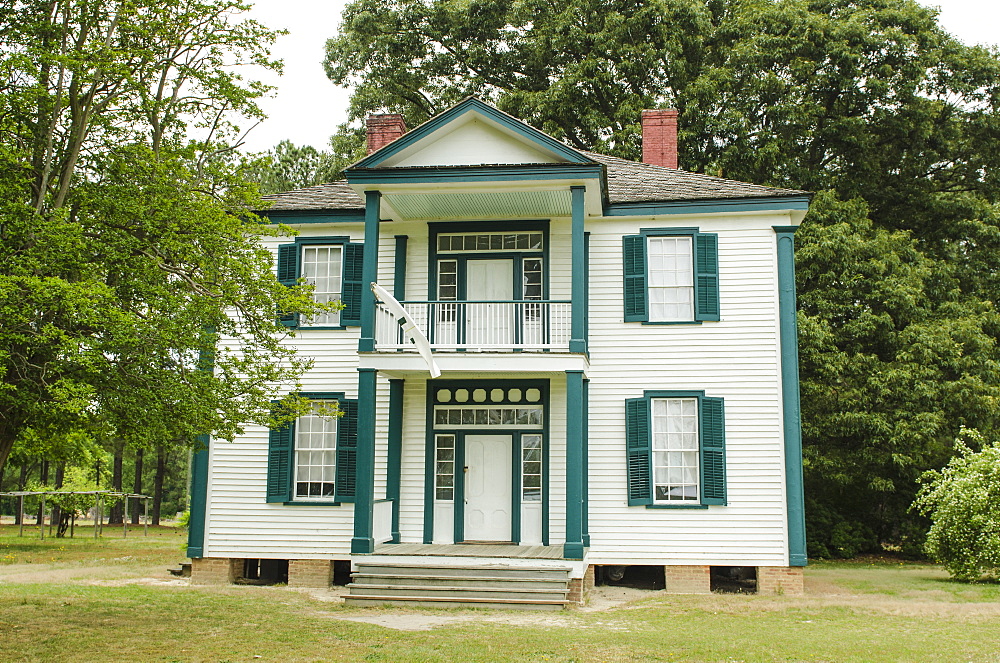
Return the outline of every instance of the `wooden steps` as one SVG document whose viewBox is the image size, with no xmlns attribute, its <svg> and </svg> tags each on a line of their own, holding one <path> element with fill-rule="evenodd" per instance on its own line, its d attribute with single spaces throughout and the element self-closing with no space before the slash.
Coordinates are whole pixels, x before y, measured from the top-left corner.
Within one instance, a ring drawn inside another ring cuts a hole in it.
<svg viewBox="0 0 1000 663">
<path fill-rule="evenodd" d="M 540 610 L 562 610 L 568 602 L 569 582 L 569 568 L 550 566 L 543 567 L 487 565 L 442 566 L 431 564 L 397 564 L 373 562 L 369 563 L 359 562 L 345 601 L 348 605 L 359 606 L 463 607 Z"/>
</svg>

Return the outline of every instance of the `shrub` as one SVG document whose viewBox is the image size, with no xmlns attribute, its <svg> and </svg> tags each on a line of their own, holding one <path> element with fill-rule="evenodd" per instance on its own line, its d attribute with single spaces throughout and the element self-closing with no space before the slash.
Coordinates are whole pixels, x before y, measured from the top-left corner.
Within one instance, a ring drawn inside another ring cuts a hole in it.
<svg viewBox="0 0 1000 663">
<path fill-rule="evenodd" d="M 956 441 L 957 454 L 942 470 L 926 472 L 920 479 L 923 484 L 912 507 L 932 520 L 925 547 L 926 552 L 938 561 L 942 562 L 955 580 L 974 581 L 980 579 L 983 574 L 1000 576 L 1000 443 L 987 441 L 980 432 L 964 428 Z M 969 444 L 980 447 L 981 451 L 975 452 Z"/>
</svg>

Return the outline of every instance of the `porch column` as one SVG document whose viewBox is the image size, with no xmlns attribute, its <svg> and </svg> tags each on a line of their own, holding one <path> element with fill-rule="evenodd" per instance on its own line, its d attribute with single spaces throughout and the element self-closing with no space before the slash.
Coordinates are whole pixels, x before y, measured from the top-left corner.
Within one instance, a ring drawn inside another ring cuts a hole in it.
<svg viewBox="0 0 1000 663">
<path fill-rule="evenodd" d="M 360 368 L 358 384 L 358 422 L 354 524 L 354 535 L 351 542 L 351 554 L 361 554 L 372 553 L 374 549 L 373 529 L 374 525 L 373 511 L 374 497 L 376 379 L 377 374 L 376 369 Z"/>
<path fill-rule="evenodd" d="M 583 559 L 584 554 L 583 531 L 583 497 L 584 447 L 584 392 L 582 371 L 566 371 L 566 417 L 566 534 L 563 557 L 567 559 Z"/>
<path fill-rule="evenodd" d="M 365 235 L 363 249 L 362 283 L 361 302 L 359 352 L 374 352 L 374 295 L 369 284 L 377 281 L 377 274 L 380 204 L 381 193 L 377 191 L 365 191 Z"/>
<path fill-rule="evenodd" d="M 390 379 L 389 384 L 389 409 L 387 463 L 386 498 L 392 501 L 392 523 L 391 527 L 392 543 L 400 543 L 400 537 L 399 533 L 401 464 L 403 413 L 404 379 Z"/>
<path fill-rule="evenodd" d="M 571 230 L 572 234 L 571 243 L 572 264 L 571 307 L 571 330 L 569 348 L 569 352 L 580 353 L 587 353 L 587 341 L 585 331 L 585 320 L 586 304 L 585 300 L 586 284 L 584 224 L 585 209 L 584 204 L 584 197 L 585 187 L 581 186 L 570 186 L 572 219 Z"/>
</svg>

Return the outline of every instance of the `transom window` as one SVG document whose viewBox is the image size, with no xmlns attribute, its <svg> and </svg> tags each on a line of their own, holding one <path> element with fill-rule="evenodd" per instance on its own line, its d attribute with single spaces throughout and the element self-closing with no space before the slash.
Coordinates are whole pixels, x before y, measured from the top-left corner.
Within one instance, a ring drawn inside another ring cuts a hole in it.
<svg viewBox="0 0 1000 663">
<path fill-rule="evenodd" d="M 341 300 L 342 292 L 342 245 L 315 246 L 307 245 L 302 248 L 301 265 L 301 273 L 306 282 L 314 286 L 313 299 L 319 303 L 327 303 Z M 340 311 L 331 311 L 304 320 L 303 324 L 309 326 L 340 326 Z"/>
<path fill-rule="evenodd" d="M 654 501 L 658 503 L 693 502 L 699 500 L 699 427 L 698 398 L 656 398 L 651 400 L 652 451 L 654 486 Z"/>
<path fill-rule="evenodd" d="M 489 428 L 503 427 L 510 428 L 536 428 L 541 429 L 543 424 L 543 410 L 542 406 L 530 407 L 490 406 L 485 407 L 473 406 L 435 406 L 434 411 L 434 427 Z"/>
<path fill-rule="evenodd" d="M 329 401 L 314 401 L 314 412 L 299 416 L 295 428 L 295 499 L 331 499 L 335 496 L 337 431 L 337 417 L 321 411 L 326 407 L 335 403 Z"/>
<path fill-rule="evenodd" d="M 465 253 L 478 252 L 526 251 L 525 250 L 539 251 L 543 250 L 543 232 L 522 232 L 518 233 L 453 233 L 437 235 L 438 253 L 457 252 Z"/>
<path fill-rule="evenodd" d="M 687 236 L 649 236 L 647 240 L 649 314 L 649 321 L 688 321 L 694 319 L 694 288 L 692 238 Z"/>
</svg>

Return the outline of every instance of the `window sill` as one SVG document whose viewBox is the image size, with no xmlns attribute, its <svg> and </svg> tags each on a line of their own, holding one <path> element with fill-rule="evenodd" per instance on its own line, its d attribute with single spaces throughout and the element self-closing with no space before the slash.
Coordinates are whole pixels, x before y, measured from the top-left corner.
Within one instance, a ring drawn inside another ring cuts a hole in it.
<svg viewBox="0 0 1000 663">
<path fill-rule="evenodd" d="M 703 321 L 642 321 L 641 324 L 646 325 L 699 325 L 703 324 Z"/>
<path fill-rule="evenodd" d="M 343 502 L 321 501 L 314 501 L 300 500 L 298 501 L 289 501 L 281 503 L 287 506 L 342 506 Z"/>
<path fill-rule="evenodd" d="M 325 330 L 343 330 L 348 328 L 348 326 L 299 326 L 297 327 L 292 327 L 297 331 Z"/>
<path fill-rule="evenodd" d="M 646 509 L 697 509 L 701 510 L 708 509 L 710 505 L 698 504 L 654 504 L 650 505 L 646 505 Z"/>
</svg>

